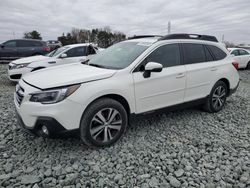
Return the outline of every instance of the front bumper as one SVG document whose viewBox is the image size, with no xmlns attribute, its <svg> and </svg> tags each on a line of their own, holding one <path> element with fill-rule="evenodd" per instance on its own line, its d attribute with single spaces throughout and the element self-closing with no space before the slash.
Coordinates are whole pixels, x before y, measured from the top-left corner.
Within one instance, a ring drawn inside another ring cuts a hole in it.
<svg viewBox="0 0 250 188">
<path fill-rule="evenodd" d="M 9 65 L 8 72 L 8 76 L 10 80 L 15 82 L 19 81 L 24 74 L 31 72 L 32 69 L 27 67 L 22 68 L 18 69 L 11 69 Z"/>
<path fill-rule="evenodd" d="M 29 85 L 22 80 L 20 80 L 18 86 L 14 95 L 14 102 L 16 109 L 18 122 L 21 127 L 28 131 L 36 135 L 43 136 L 40 132 L 43 125 L 48 129 L 49 133 L 49 137 L 56 137 L 56 135 L 65 135 L 69 134 L 70 135 L 78 130 L 79 130 L 80 122 L 83 111 L 82 105 L 75 102 L 67 98 L 60 102 L 53 104 L 43 104 L 36 102 L 32 102 L 28 99 L 30 99 L 30 93 L 32 93 L 40 90 Z"/>
<path fill-rule="evenodd" d="M 53 118 L 49 117 L 38 117 L 34 127 L 29 127 L 25 125 L 20 115 L 16 112 L 17 122 L 20 127 L 26 132 L 33 135 L 38 136 L 54 138 L 61 137 L 66 137 L 79 136 L 79 129 L 70 130 L 66 130 L 58 121 Z M 45 125 L 48 131 L 48 134 L 45 134 L 42 130 L 43 125 L 44 127 Z"/>
</svg>

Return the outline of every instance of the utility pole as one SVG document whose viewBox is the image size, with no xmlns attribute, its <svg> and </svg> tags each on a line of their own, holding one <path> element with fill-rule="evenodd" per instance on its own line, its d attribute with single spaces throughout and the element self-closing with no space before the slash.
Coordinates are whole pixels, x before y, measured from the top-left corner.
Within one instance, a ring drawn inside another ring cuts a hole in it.
<svg viewBox="0 0 250 188">
<path fill-rule="evenodd" d="M 13 37 L 15 40 L 15 31 L 13 31 Z"/>
<path fill-rule="evenodd" d="M 168 34 L 172 33 L 171 32 L 171 21 L 169 21 L 168 24 Z"/>
<path fill-rule="evenodd" d="M 222 36 L 222 44 L 224 41 L 224 33 Z"/>
</svg>

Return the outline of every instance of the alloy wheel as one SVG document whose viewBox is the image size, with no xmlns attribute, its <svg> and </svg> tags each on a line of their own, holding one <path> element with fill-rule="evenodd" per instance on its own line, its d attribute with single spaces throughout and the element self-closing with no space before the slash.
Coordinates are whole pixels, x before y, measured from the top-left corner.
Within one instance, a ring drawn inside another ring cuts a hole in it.
<svg viewBox="0 0 250 188">
<path fill-rule="evenodd" d="M 225 102 L 226 96 L 226 88 L 220 85 L 221 86 L 219 86 L 215 89 L 213 94 L 212 97 L 212 104 L 215 109 L 218 110 L 222 108 Z"/>
<path fill-rule="evenodd" d="M 102 109 L 96 113 L 93 117 L 91 121 L 90 130 L 90 134 L 93 139 L 98 142 L 106 143 L 112 140 L 120 131 L 122 127 L 122 120 L 121 115 L 116 109 L 112 108 L 104 108 L 106 109 Z"/>
</svg>

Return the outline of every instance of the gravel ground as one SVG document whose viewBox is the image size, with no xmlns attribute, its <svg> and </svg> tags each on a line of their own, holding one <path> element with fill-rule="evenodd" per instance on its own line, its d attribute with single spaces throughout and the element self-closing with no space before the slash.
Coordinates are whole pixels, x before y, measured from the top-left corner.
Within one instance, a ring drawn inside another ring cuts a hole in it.
<svg viewBox="0 0 250 188">
<path fill-rule="evenodd" d="M 34 137 L 26 134 L 17 126 L 14 114 L 13 93 L 14 85 L 8 81 L 6 74 L 7 65 L 0 65 L 0 183 L 0 187 L 121 187 L 205 187 L 209 188 L 218 187 L 250 187 L 250 122 L 249 118 L 250 112 L 250 71 L 240 71 L 242 81 L 238 90 L 228 101 L 224 110 L 216 114 L 210 114 L 194 108 L 160 115 L 133 121 L 122 139 L 112 147 L 98 150 L 90 149 L 81 143 L 79 139 L 46 139 Z"/>
</svg>

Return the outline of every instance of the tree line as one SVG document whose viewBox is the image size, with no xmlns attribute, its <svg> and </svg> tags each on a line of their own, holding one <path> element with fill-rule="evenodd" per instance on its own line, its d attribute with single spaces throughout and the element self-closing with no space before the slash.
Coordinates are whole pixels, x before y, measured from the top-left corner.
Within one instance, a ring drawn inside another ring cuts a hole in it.
<svg viewBox="0 0 250 188">
<path fill-rule="evenodd" d="M 66 45 L 78 43 L 87 43 L 87 42 L 96 44 L 100 47 L 105 48 L 110 46 L 114 44 L 115 43 L 125 40 L 127 38 L 125 34 L 121 32 L 117 31 L 112 31 L 107 25 L 107 27 L 88 30 L 89 29 L 83 29 L 73 28 L 70 32 L 64 33 L 56 39 L 59 41 L 64 45 Z M 34 39 L 38 39 L 42 40 L 41 34 L 37 31 L 35 30 L 33 31 L 24 33 L 24 38 Z"/>
</svg>

